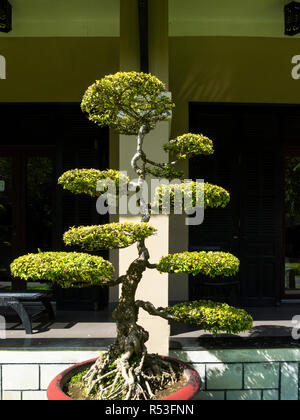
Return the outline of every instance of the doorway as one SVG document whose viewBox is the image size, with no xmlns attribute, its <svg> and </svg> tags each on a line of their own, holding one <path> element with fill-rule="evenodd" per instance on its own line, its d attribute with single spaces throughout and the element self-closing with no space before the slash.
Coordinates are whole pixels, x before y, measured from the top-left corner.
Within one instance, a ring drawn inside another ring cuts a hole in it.
<svg viewBox="0 0 300 420">
<path fill-rule="evenodd" d="M 0 148 L 0 279 L 1 283 L 11 281 L 9 266 L 12 260 L 23 254 L 38 252 L 38 250 L 53 250 L 55 238 L 55 211 L 55 151 L 51 148 Z M 13 280 L 13 289 L 24 289 L 24 283 L 18 280 Z"/>
<path fill-rule="evenodd" d="M 14 259 L 21 255 L 43 251 L 57 251 L 70 252 L 79 250 L 66 247 L 63 241 L 63 234 L 72 226 L 104 224 L 108 222 L 107 216 L 100 216 L 96 211 L 95 201 L 84 195 L 76 195 L 64 190 L 56 181 L 65 171 L 77 168 L 96 168 L 104 170 L 109 166 L 109 132 L 107 128 L 101 129 L 89 121 L 81 111 L 79 103 L 50 104 L 44 103 L 1 103 L 0 108 L 0 124 L 4 134 L 0 146 L 0 284 L 11 282 L 9 266 Z M 108 298 L 108 288 L 64 289 L 55 287 L 55 296 L 58 309 L 87 310 L 103 307 Z M 20 289 L 26 287 L 25 283 L 14 280 L 13 288 Z M 108 259 L 108 252 L 101 252 L 101 256 Z M 18 124 L 15 123 L 15 115 L 18 115 Z"/>
<path fill-rule="evenodd" d="M 283 293 L 285 298 L 300 298 L 300 150 L 290 150 L 285 152 L 284 159 L 284 178 L 285 182 L 284 207 L 284 241 L 285 273 Z"/>
<path fill-rule="evenodd" d="M 201 133 L 208 136 L 214 141 L 215 155 L 195 158 L 190 161 L 190 179 L 202 179 L 225 188 L 231 193 L 231 203 L 224 209 L 210 209 L 206 211 L 203 225 L 190 228 L 190 250 L 218 250 L 232 253 L 240 259 L 241 263 L 238 279 L 240 283 L 239 301 L 242 306 L 275 306 L 284 298 L 300 298 L 300 240 L 300 192 L 300 173 L 297 168 L 300 163 L 299 135 L 300 129 L 300 107 L 296 105 L 190 103 L 190 132 Z M 197 293 L 197 278 L 190 278 L 190 300 L 202 298 Z"/>
</svg>

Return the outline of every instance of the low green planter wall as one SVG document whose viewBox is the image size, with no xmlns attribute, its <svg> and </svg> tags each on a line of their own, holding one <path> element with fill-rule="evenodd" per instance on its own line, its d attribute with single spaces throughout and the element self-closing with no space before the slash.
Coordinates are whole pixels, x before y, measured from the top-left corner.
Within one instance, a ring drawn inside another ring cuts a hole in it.
<svg viewBox="0 0 300 420">
<path fill-rule="evenodd" d="M 198 400 L 299 400 L 300 372 L 300 348 L 286 349 L 249 349 L 193 350 L 189 351 L 177 350 L 170 350 L 170 356 L 187 362 L 193 365 L 200 374 L 203 382 L 202 392 L 195 398 Z M 99 351 L 95 350 L 29 350 L 0 350 L 0 400 L 46 400 L 46 390 L 52 378 L 69 366 L 99 356 Z"/>
<path fill-rule="evenodd" d="M 197 400 L 300 400 L 300 395 L 299 391 L 300 383 L 300 349 L 285 349 L 234 349 L 202 351 L 197 350 L 193 351 L 171 351 L 172 356 L 191 363 L 198 370 L 203 382 L 203 388 L 201 393 L 197 396 Z"/>
<path fill-rule="evenodd" d="M 100 353 L 99 351 L 73 351 L 67 350 L 47 351 L 31 350 L 33 351 L 23 350 L 0 351 L 0 400 L 47 400 L 47 388 L 53 378 L 58 374 L 70 366 L 83 361 L 98 357 Z"/>
</svg>

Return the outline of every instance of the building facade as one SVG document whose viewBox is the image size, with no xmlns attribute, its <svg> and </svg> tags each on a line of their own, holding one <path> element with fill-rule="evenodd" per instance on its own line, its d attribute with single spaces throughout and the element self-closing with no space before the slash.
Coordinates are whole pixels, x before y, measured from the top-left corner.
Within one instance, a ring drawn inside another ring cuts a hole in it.
<svg viewBox="0 0 300 420">
<path fill-rule="evenodd" d="M 171 124 L 161 124 L 153 134 L 150 151 L 164 143 L 169 136 L 174 137 L 189 131 L 202 133 L 214 139 L 216 154 L 211 157 L 194 159 L 184 167 L 187 177 L 207 180 L 230 190 L 232 200 L 228 209 L 206 212 L 204 225 L 187 228 L 183 216 L 158 217 L 153 221 L 160 228 L 161 240 L 151 243 L 154 260 L 170 252 L 201 249 L 230 251 L 241 259 L 239 302 L 243 306 L 275 305 L 284 299 L 297 299 L 300 285 L 300 250 L 297 233 L 300 228 L 298 165 L 300 161 L 300 100 L 299 37 L 284 36 L 284 1 L 274 0 L 229 1 L 179 0 L 139 2 L 135 0 L 90 0 L 84 3 L 78 0 L 42 2 L 35 0 L 10 0 L 13 7 L 13 30 L 8 33 L 0 33 L 0 108 L 1 134 L 0 149 L 0 269 L 1 283 L 9 280 L 8 263 L 18 255 L 40 249 L 63 250 L 61 235 L 69 226 L 77 224 L 103 223 L 107 221 L 96 214 L 95 203 L 63 193 L 57 186 L 57 177 L 66 170 L 76 167 L 118 168 L 126 171 L 135 141 L 91 125 L 81 113 L 79 104 L 85 89 L 98 78 L 119 71 L 139 71 L 146 68 L 166 83 L 173 96 L 176 107 Z M 196 280 L 180 275 L 168 280 L 168 276 L 150 274 L 146 278 L 139 293 L 160 306 L 165 306 L 168 301 L 187 300 L 200 297 Z M 100 295 L 91 290 L 86 292 L 58 293 L 58 301 L 62 307 L 95 308 L 102 304 L 106 291 L 101 291 Z M 122 273 L 135 253 L 135 248 L 109 254 Z M 117 300 L 118 290 L 111 290 L 110 301 Z M 162 324 L 162 335 L 167 331 L 166 322 Z M 145 315 L 145 322 L 152 324 L 153 320 Z M 17 281 L 15 288 L 24 286 Z"/>
</svg>

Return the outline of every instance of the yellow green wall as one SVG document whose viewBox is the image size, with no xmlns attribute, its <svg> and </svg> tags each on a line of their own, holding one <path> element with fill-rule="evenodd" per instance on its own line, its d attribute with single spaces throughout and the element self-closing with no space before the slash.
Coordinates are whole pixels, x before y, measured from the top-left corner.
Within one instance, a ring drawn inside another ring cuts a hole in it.
<svg viewBox="0 0 300 420">
<path fill-rule="evenodd" d="M 189 102 L 282 103 L 300 103 L 300 80 L 294 80 L 291 75 L 293 66 L 291 58 L 300 53 L 300 44 L 298 39 L 235 37 L 185 37 L 169 37 L 169 67 L 170 75 L 169 84 L 176 107 L 173 114 L 172 125 L 172 138 L 189 131 Z M 184 218 L 177 217 L 170 218 L 170 252 L 179 252 L 188 249 L 189 244 L 188 229 L 185 225 Z M 177 276 L 176 291 L 172 296 L 173 299 L 188 299 L 188 281 L 187 276 Z M 188 161 L 180 167 L 188 174 Z"/>
<path fill-rule="evenodd" d="M 34 38 L 27 37 L 23 38 L 0 38 L 0 54 L 6 58 L 7 68 L 7 80 L 0 80 L 0 102 L 79 102 L 85 90 L 96 78 L 100 78 L 106 74 L 113 73 L 119 70 L 119 38 L 115 37 L 79 38 Z"/>
<path fill-rule="evenodd" d="M 170 36 L 223 36 L 254 37 L 275 37 L 282 38 L 286 37 L 284 33 L 284 5 L 291 2 L 291 0 L 194 0 L 169 0 L 169 32 Z M 300 34 L 295 36 L 299 38 Z"/>
<path fill-rule="evenodd" d="M 294 80 L 291 75 L 293 66 L 291 62 L 293 56 L 300 54 L 300 43 L 298 39 L 231 37 L 171 37 L 169 41 L 170 71 L 170 86 L 176 106 L 172 123 L 172 133 L 176 135 L 188 129 L 188 103 L 192 101 L 207 102 L 293 103 L 300 103 L 300 80 Z"/>
<path fill-rule="evenodd" d="M 11 32 L 7 33 L 0 33 L 0 41 L 2 38 L 21 37 L 119 37 L 120 31 L 120 0 L 16 0 L 9 0 L 12 6 L 13 23 Z"/>
</svg>

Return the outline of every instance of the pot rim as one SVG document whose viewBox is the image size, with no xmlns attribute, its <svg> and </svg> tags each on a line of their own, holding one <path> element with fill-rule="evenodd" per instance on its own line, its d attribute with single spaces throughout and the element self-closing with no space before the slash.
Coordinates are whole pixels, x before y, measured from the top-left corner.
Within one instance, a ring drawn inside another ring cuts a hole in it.
<svg viewBox="0 0 300 420">
<path fill-rule="evenodd" d="M 200 377 L 197 371 L 183 361 L 165 356 L 159 356 L 164 360 L 182 365 L 184 369 L 184 373 L 187 378 L 187 382 L 186 385 L 176 392 L 169 395 L 156 401 L 166 400 L 190 400 L 200 391 L 201 383 Z M 52 380 L 48 388 L 47 394 L 48 396 L 48 400 L 53 401 L 58 400 L 75 401 L 63 391 L 64 386 L 70 379 L 89 365 L 91 365 L 96 362 L 97 358 L 96 358 L 72 366 L 63 371 Z"/>
</svg>

